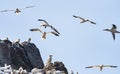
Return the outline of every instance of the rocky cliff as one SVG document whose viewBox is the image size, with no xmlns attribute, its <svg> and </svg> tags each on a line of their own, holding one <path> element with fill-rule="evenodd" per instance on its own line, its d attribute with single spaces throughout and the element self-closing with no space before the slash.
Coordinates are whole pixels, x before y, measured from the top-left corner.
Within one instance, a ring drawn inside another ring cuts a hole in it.
<svg viewBox="0 0 120 74">
<path fill-rule="evenodd" d="M 36 67 L 37 68 L 42 69 L 44 66 L 44 64 L 41 56 L 40 53 L 39 49 L 38 49 L 34 43 L 32 43 L 25 41 L 21 43 L 20 43 L 16 41 L 17 42 L 12 42 L 8 40 L 0 40 L 0 65 L 1 67 L 5 65 L 3 64 L 8 64 L 12 66 L 13 69 L 19 69 L 21 67 L 24 69 L 28 70 L 26 71 L 31 71 L 32 69 Z"/>
</svg>

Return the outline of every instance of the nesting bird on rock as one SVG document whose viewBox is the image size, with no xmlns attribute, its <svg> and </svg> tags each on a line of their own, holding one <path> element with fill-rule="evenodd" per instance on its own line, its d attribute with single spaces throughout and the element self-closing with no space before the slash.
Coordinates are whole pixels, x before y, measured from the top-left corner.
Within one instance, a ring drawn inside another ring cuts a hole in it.
<svg viewBox="0 0 120 74">
<path fill-rule="evenodd" d="M 117 66 L 107 65 L 99 65 L 95 66 L 89 66 L 84 68 L 99 68 L 101 72 L 103 69 L 103 68 L 107 67 L 110 68 L 117 68 Z"/>
<path fill-rule="evenodd" d="M 19 43 L 20 41 L 20 39 L 18 39 L 13 42 L 14 43 Z"/>
<path fill-rule="evenodd" d="M 74 18 L 79 18 L 80 19 L 80 23 L 90 22 L 92 24 L 96 24 L 96 23 L 88 19 L 85 19 L 79 16 L 73 15 Z"/>
<path fill-rule="evenodd" d="M 113 39 L 114 41 L 115 39 L 115 33 L 120 33 L 120 31 L 117 31 L 117 26 L 114 24 L 112 24 L 112 28 L 110 29 L 104 29 L 104 31 L 107 31 L 112 33 Z"/>
<path fill-rule="evenodd" d="M 14 10 L 4 10 L 0 11 L 1 12 L 3 12 L 14 11 L 14 13 L 19 14 L 21 11 L 23 9 L 35 7 L 36 6 L 28 6 L 24 8 L 17 8 Z"/>
<path fill-rule="evenodd" d="M 5 64 L 4 67 L 0 67 L 0 74 L 11 74 L 12 70 L 12 69 L 11 65 L 9 65 Z"/>
<path fill-rule="evenodd" d="M 48 58 L 44 68 L 46 71 L 50 71 L 55 70 L 55 68 L 52 62 L 52 55 L 49 55 L 49 58 Z"/>
<path fill-rule="evenodd" d="M 26 70 L 21 67 L 17 70 L 13 70 L 12 74 L 28 74 L 28 72 Z"/>
<path fill-rule="evenodd" d="M 52 55 L 49 55 L 49 58 L 47 59 L 46 66 L 49 66 L 52 62 Z"/>
<path fill-rule="evenodd" d="M 31 38 L 29 38 L 27 42 L 30 43 L 31 42 Z"/>
</svg>

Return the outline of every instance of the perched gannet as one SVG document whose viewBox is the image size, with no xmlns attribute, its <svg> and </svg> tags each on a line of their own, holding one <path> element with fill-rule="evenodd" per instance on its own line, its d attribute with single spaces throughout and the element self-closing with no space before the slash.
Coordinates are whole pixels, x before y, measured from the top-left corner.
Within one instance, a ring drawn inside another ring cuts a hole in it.
<svg viewBox="0 0 120 74">
<path fill-rule="evenodd" d="M 46 27 L 44 28 L 49 27 L 59 34 L 61 34 L 56 30 L 58 29 L 56 29 L 51 25 L 49 25 L 47 21 L 42 19 L 38 19 L 38 21 L 43 21 L 43 24 L 39 27 Z"/>
<path fill-rule="evenodd" d="M 47 59 L 46 66 L 47 68 L 52 62 L 52 55 L 49 55 L 49 58 Z"/>
<path fill-rule="evenodd" d="M 89 66 L 84 68 L 100 68 L 100 71 L 102 71 L 104 67 L 115 68 L 117 68 L 117 66 L 107 65 L 99 65 L 95 66 Z"/>
<path fill-rule="evenodd" d="M 81 20 L 80 23 L 90 22 L 92 24 L 96 24 L 96 23 L 87 19 L 81 18 L 83 17 L 73 15 L 73 17 L 78 18 Z"/>
<path fill-rule="evenodd" d="M 21 66 L 18 71 L 19 71 L 20 74 L 23 72 L 23 68 Z"/>
<path fill-rule="evenodd" d="M 31 39 L 30 37 L 27 42 L 30 43 Z"/>
<path fill-rule="evenodd" d="M 24 8 L 17 8 L 14 10 L 4 10 L 0 11 L 0 12 L 4 12 L 13 11 L 17 14 L 21 12 L 22 9 L 31 8 L 36 6 L 28 6 Z"/>
<path fill-rule="evenodd" d="M 13 42 L 14 43 L 19 43 L 20 41 L 20 39 L 18 39 Z"/>
<path fill-rule="evenodd" d="M 51 31 L 52 32 L 43 32 L 42 39 L 43 40 L 45 40 L 46 39 L 46 35 L 49 34 L 55 34 L 53 35 L 58 36 L 60 35 L 55 32 Z"/>
<path fill-rule="evenodd" d="M 112 33 L 113 38 L 115 41 L 115 33 L 120 33 L 118 30 L 117 32 L 117 26 L 114 24 L 112 24 L 112 28 L 110 29 L 104 29 L 104 31 L 108 31 Z"/>
<path fill-rule="evenodd" d="M 11 74 L 12 70 L 12 69 L 11 65 L 9 65 L 5 64 L 4 67 L 0 67 L 0 74 Z"/>
</svg>

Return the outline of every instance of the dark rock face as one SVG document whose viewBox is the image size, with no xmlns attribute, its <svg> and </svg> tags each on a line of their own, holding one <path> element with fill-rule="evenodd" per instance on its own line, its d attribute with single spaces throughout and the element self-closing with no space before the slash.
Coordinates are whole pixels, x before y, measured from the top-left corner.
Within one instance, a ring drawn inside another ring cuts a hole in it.
<svg viewBox="0 0 120 74">
<path fill-rule="evenodd" d="M 0 41 L 0 66 L 4 66 L 5 63 L 10 64 L 11 63 L 10 58 L 10 54 L 8 44 L 3 41 Z"/>
<path fill-rule="evenodd" d="M 55 61 L 54 64 L 55 70 L 64 71 L 66 73 L 64 74 L 68 74 L 67 68 L 65 66 L 61 61 Z"/>
<path fill-rule="evenodd" d="M 13 68 L 18 69 L 21 67 L 29 71 L 33 68 L 28 58 L 27 53 L 26 51 L 25 53 L 24 47 L 23 49 L 23 45 L 22 47 L 19 43 L 14 43 L 10 48 L 10 57 Z M 33 51 L 33 53 L 34 53 L 34 52 Z"/>
<path fill-rule="evenodd" d="M 39 50 L 33 43 L 23 42 L 22 44 L 24 48 L 24 49 L 26 52 L 29 60 L 33 68 L 34 67 L 41 69 L 44 67 L 43 61 L 40 54 Z M 33 52 L 34 52 L 34 53 L 33 54 Z"/>
<path fill-rule="evenodd" d="M 12 66 L 13 67 L 11 68 L 18 69 L 21 67 L 24 69 L 28 70 L 26 71 L 31 71 L 31 69 L 33 69 L 35 67 L 41 69 L 44 67 L 44 64 L 42 59 L 38 48 L 32 43 L 24 42 L 21 44 L 17 42 L 15 43 L 13 43 L 8 40 L 1 40 L 0 43 L 0 66 L 4 66 L 4 64 L 8 64 Z"/>
</svg>

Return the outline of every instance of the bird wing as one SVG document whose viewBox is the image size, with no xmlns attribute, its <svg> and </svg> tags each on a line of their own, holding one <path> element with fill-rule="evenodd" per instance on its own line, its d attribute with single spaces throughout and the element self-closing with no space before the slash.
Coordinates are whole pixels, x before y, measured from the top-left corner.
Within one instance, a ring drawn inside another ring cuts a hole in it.
<svg viewBox="0 0 120 74">
<path fill-rule="evenodd" d="M 114 40 L 115 40 L 115 33 L 111 32 Z"/>
<path fill-rule="evenodd" d="M 14 10 L 4 10 L 0 11 L 1 12 L 5 12 L 12 11 L 16 11 Z"/>
<path fill-rule="evenodd" d="M 25 8 L 32 8 L 36 6 L 34 6 L 28 6 Z"/>
<path fill-rule="evenodd" d="M 101 67 L 98 65 L 96 66 L 89 66 L 85 68 L 92 68 Z"/>
<path fill-rule="evenodd" d="M 47 21 L 42 19 L 38 19 L 38 21 L 42 21 L 48 25 L 49 25 Z"/>
<path fill-rule="evenodd" d="M 18 8 L 21 10 L 29 8 L 32 8 L 36 6 L 27 6 L 23 8 Z"/>
<path fill-rule="evenodd" d="M 59 36 L 59 34 L 55 32 L 51 31 L 53 32 L 50 32 L 56 36 Z"/>
<path fill-rule="evenodd" d="M 84 67 L 87 68 L 93 68 L 93 66 L 87 66 L 89 67 Z"/>
<path fill-rule="evenodd" d="M 117 66 L 107 65 L 102 66 L 105 67 L 117 68 Z"/>
<path fill-rule="evenodd" d="M 86 20 L 85 19 L 79 16 L 72 15 L 74 16 L 72 17 L 78 18 L 82 20 Z"/>
<path fill-rule="evenodd" d="M 51 28 L 52 29 L 59 34 L 61 34 L 56 30 L 58 29 L 55 29 L 52 25 Z"/>
<path fill-rule="evenodd" d="M 117 26 L 114 24 L 112 24 L 112 29 L 117 29 Z"/>
<path fill-rule="evenodd" d="M 32 31 L 38 31 L 42 33 L 44 33 L 38 28 L 33 28 L 29 30 Z"/>
<path fill-rule="evenodd" d="M 117 68 L 117 66 L 111 66 L 109 67 L 116 68 Z"/>
<path fill-rule="evenodd" d="M 95 22 L 88 20 L 90 23 L 95 24 L 97 24 Z"/>
</svg>

